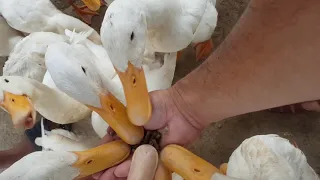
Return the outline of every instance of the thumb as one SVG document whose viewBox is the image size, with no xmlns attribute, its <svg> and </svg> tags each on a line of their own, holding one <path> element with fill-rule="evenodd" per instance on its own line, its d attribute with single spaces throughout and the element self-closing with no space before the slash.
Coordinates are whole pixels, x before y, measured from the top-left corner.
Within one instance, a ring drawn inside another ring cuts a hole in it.
<svg viewBox="0 0 320 180">
<path fill-rule="evenodd" d="M 172 94 L 170 94 L 170 89 L 165 90 L 155 91 L 150 94 L 150 98 L 152 106 L 152 113 L 150 121 L 143 127 L 149 130 L 158 130 L 162 135 L 160 146 L 163 147 L 168 144 L 175 144 L 184 145 L 189 144 L 195 140 L 199 136 L 202 129 L 198 129 L 190 123 L 180 111 L 174 102 L 174 98 Z"/>
<path fill-rule="evenodd" d="M 168 98 L 166 90 L 157 90 L 159 91 L 154 91 L 150 93 L 149 94 L 152 107 L 152 113 L 151 118 L 148 123 L 144 125 L 145 128 L 149 130 L 155 130 L 160 129 L 166 127 L 168 119 L 167 116 L 167 112 L 168 102 L 167 100 Z"/>
</svg>

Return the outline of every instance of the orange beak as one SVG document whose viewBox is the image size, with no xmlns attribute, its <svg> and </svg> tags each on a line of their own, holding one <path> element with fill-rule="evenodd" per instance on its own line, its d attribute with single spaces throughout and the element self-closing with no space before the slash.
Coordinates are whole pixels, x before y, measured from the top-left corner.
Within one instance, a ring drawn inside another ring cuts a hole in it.
<svg viewBox="0 0 320 180">
<path fill-rule="evenodd" d="M 78 157 L 77 161 L 71 166 L 78 169 L 80 173 L 78 177 L 76 178 L 80 178 L 88 176 L 98 172 L 116 165 L 122 162 L 130 155 L 131 149 L 129 145 L 124 142 L 120 140 L 116 141 L 113 141 L 94 148 L 90 149 L 86 151 L 76 152 L 72 152 Z"/>
<path fill-rule="evenodd" d="M 99 10 L 101 5 L 101 1 L 99 0 L 82 0 L 83 2 L 90 10 L 95 11 Z"/>
<path fill-rule="evenodd" d="M 149 120 L 151 116 L 152 110 L 151 104 L 148 92 L 145 76 L 144 72 L 142 68 L 137 68 L 135 67 L 129 62 L 127 70 L 125 72 L 121 72 L 119 71 L 115 68 L 118 74 L 123 86 L 127 104 L 127 110 L 128 116 L 130 120 L 134 125 L 141 126 L 145 125 Z"/>
<path fill-rule="evenodd" d="M 106 94 L 102 94 L 99 96 L 102 107 L 103 108 L 99 108 L 87 105 L 90 109 L 98 113 L 109 125 L 117 134 L 122 140 L 131 145 L 138 144 L 142 139 L 144 135 L 144 131 L 143 127 L 139 127 L 132 124 L 129 120 L 126 110 L 125 106 L 115 97 L 110 93 Z"/>
<path fill-rule="evenodd" d="M 11 115 L 12 120 L 15 127 L 23 127 L 26 129 L 31 129 L 34 125 L 36 122 L 36 112 L 33 107 L 33 106 L 27 96 L 23 95 L 16 95 L 8 92 L 4 92 L 4 100 L 0 105 L 3 108 Z"/>
</svg>

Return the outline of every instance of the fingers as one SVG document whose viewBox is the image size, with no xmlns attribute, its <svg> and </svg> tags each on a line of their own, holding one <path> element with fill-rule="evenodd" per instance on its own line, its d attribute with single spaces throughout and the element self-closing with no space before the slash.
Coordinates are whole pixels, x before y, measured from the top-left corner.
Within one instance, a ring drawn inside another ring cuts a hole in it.
<svg viewBox="0 0 320 180">
<path fill-rule="evenodd" d="M 162 139 L 160 145 L 162 148 L 169 144 L 176 144 L 181 145 L 183 146 L 191 143 L 195 141 L 198 136 L 199 138 L 199 136 L 201 132 L 193 126 L 185 121 L 182 117 L 178 116 L 172 118 L 175 118 L 169 122 L 167 128 L 160 130 L 162 134 Z"/>
<path fill-rule="evenodd" d="M 129 157 L 131 158 L 129 159 L 126 161 L 122 163 L 118 166 L 116 168 L 114 172 L 114 173 L 116 177 L 120 177 L 122 178 L 127 177 L 130 169 L 131 162 L 132 160 L 130 159 L 133 157 Z"/>
<path fill-rule="evenodd" d="M 116 168 L 117 167 L 113 167 L 109 169 L 104 172 L 100 175 L 98 179 L 101 180 L 117 180 L 117 178 L 114 174 L 114 172 Z"/>
<path fill-rule="evenodd" d="M 93 175 L 92 177 L 97 180 L 126 180 L 126 177 L 117 177 L 114 173 L 117 167 L 118 166 L 114 167 L 113 167 L 103 172 L 100 172 Z"/>
<path fill-rule="evenodd" d="M 106 134 L 101 140 L 101 144 L 104 144 L 115 140 L 115 137 L 113 136 L 108 135 L 110 134 Z"/>
<path fill-rule="evenodd" d="M 163 147 L 169 144 L 176 144 L 183 145 L 188 144 L 194 141 L 199 135 L 200 131 L 187 121 L 177 108 L 172 99 L 172 97 L 167 90 L 162 90 L 158 91 L 150 92 L 150 96 L 152 107 L 152 115 L 150 120 L 144 127 L 150 130 L 158 130 L 162 134 L 162 138 L 160 146 Z"/>
<path fill-rule="evenodd" d="M 152 106 L 152 113 L 150 121 L 144 126 L 145 128 L 150 130 L 154 130 L 158 129 L 163 128 L 166 126 L 168 118 L 167 117 L 167 113 L 168 104 L 169 104 L 167 100 L 168 98 L 166 90 L 162 90 L 158 91 L 154 91 L 150 93 L 149 93 Z"/>
<path fill-rule="evenodd" d="M 98 180 L 105 171 L 101 171 L 101 172 L 96 173 L 92 175 L 93 179 L 94 179 Z"/>
<path fill-rule="evenodd" d="M 107 134 L 101 139 L 101 144 L 103 144 L 113 141 L 121 139 L 116 135 L 116 134 L 113 129 L 109 126 L 107 130 Z"/>
<path fill-rule="evenodd" d="M 131 161 L 131 157 L 125 161 L 117 166 L 110 168 L 105 171 L 102 171 L 92 175 L 93 178 L 99 180 L 126 180 L 126 178 L 128 175 L 130 167 Z M 108 127 L 107 132 L 107 134 L 102 138 L 101 143 L 102 144 L 103 144 L 116 140 L 120 139 L 116 134 L 111 127 Z"/>
</svg>

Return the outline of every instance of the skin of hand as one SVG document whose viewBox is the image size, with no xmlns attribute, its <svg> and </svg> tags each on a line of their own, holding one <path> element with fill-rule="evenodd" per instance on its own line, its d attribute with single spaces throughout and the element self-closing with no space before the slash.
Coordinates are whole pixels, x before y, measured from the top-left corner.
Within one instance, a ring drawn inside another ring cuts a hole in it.
<svg viewBox="0 0 320 180">
<path fill-rule="evenodd" d="M 193 120 L 189 119 L 184 116 L 183 107 L 178 106 L 173 95 L 174 88 L 169 88 L 171 89 L 165 90 L 155 91 L 150 93 L 150 97 L 153 109 L 152 117 L 149 122 L 145 126 L 146 129 L 151 130 L 157 130 L 162 133 L 161 147 L 170 144 L 175 144 L 184 145 L 189 144 L 195 140 L 200 134 L 204 126 L 200 126 L 195 122 Z M 126 161 L 119 165 L 109 169 L 103 172 L 98 173 L 93 176 L 95 179 L 104 180 L 125 180 L 129 172 L 131 161 L 131 157 Z M 109 128 L 107 135 L 102 139 L 103 143 L 105 143 L 118 139 L 118 137 L 112 136 Z"/>
</svg>

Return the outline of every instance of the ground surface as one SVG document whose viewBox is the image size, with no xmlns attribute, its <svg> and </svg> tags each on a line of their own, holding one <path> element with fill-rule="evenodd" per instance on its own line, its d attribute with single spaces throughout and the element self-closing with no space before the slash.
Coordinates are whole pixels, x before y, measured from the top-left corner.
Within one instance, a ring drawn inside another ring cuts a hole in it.
<svg viewBox="0 0 320 180">
<path fill-rule="evenodd" d="M 257 134 L 279 133 L 277 134 L 291 133 L 294 137 L 298 145 L 306 155 L 311 166 L 315 169 L 318 174 L 320 173 L 320 159 L 319 151 L 320 147 L 320 115 L 316 113 L 312 113 L 296 115 L 289 115 L 277 114 L 266 112 L 258 112 L 236 117 L 217 123 L 213 124 L 205 130 L 201 138 L 190 147 L 192 151 L 215 165 L 219 165 L 224 162 L 227 162 L 229 157 L 232 152 L 244 139 Z M 228 34 L 243 12 L 249 0 L 218 0 L 217 7 L 219 14 L 219 19 L 218 26 L 213 36 L 213 39 L 216 45 L 220 44 Z M 5 149 L 11 147 L 21 136 L 11 129 L 11 124 L 6 114 L 1 112 L 0 115 L 0 149 Z M 192 49 L 188 49 L 184 54 L 182 60 L 178 62 L 175 78 L 175 81 L 183 77 L 198 65 L 195 61 Z M 69 7 L 63 0 L 53 0 L 54 4 L 63 9 Z M 100 22 L 104 16 L 101 12 L 102 16 L 94 18 L 93 26 L 98 30 Z M 70 7 L 65 12 L 71 12 Z M 207 107 L 212 109 L 214 112 L 214 107 Z"/>
</svg>

